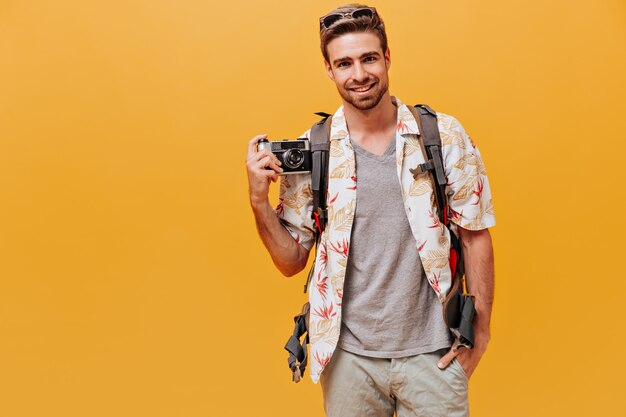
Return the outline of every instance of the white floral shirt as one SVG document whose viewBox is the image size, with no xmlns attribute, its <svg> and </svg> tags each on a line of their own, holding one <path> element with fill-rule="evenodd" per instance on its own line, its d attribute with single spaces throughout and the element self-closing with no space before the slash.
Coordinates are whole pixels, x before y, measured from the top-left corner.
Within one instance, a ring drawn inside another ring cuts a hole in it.
<svg viewBox="0 0 626 417">
<path fill-rule="evenodd" d="M 316 383 L 335 350 L 338 341 L 341 323 L 343 287 L 349 253 L 351 233 L 355 210 L 357 185 L 354 150 L 351 145 L 342 105 L 333 116 L 330 136 L 329 179 L 327 199 L 328 221 L 319 243 L 312 278 L 308 288 L 310 307 L 309 330 L 310 345 L 311 379 Z M 409 170 L 425 162 L 418 140 L 418 126 L 410 110 L 396 98 L 392 97 L 397 107 L 396 153 L 397 171 L 403 194 L 405 210 L 429 284 L 442 302 L 451 287 L 451 274 L 449 264 L 450 238 L 448 229 L 439 221 L 432 185 L 428 175 L 421 175 L 415 179 Z M 453 232 L 457 225 L 470 230 L 484 229 L 496 225 L 489 184 L 479 151 L 458 121 L 454 117 L 441 113 L 437 113 L 445 171 L 448 181 L 447 187 Z M 280 198 L 276 211 L 282 223 L 296 241 L 309 250 L 314 244 L 316 227 L 311 215 L 313 206 L 310 174 L 295 174 L 281 177 Z M 308 137 L 310 130 L 303 136 Z"/>
</svg>

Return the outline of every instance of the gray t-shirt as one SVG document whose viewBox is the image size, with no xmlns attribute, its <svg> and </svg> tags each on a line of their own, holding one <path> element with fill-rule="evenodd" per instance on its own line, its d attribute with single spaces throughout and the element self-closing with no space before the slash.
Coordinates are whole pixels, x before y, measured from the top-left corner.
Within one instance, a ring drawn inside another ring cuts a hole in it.
<svg viewBox="0 0 626 417">
<path fill-rule="evenodd" d="M 452 338 L 443 320 L 441 303 L 427 281 L 405 211 L 395 160 L 395 139 L 391 142 L 384 154 L 379 156 L 364 150 L 351 140 L 355 152 L 357 184 L 356 197 L 356 208 L 342 301 L 342 323 L 338 346 L 346 351 L 371 357 L 396 358 L 430 352 L 451 346 Z"/>
</svg>

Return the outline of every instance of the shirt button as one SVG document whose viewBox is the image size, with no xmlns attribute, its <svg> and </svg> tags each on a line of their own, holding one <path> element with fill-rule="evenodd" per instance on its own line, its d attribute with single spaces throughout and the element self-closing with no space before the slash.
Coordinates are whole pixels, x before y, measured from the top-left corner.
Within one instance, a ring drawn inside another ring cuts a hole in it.
<svg viewBox="0 0 626 417">
<path fill-rule="evenodd" d="M 350 214 L 350 210 L 348 209 L 346 209 L 345 212 L 345 214 Z"/>
</svg>

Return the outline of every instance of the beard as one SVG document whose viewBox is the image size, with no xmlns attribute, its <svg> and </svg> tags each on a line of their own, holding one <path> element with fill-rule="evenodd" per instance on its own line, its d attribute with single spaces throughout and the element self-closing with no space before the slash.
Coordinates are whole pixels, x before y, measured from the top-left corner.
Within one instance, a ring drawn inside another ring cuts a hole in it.
<svg viewBox="0 0 626 417">
<path fill-rule="evenodd" d="M 362 85 L 367 85 L 373 82 L 376 83 L 368 93 L 367 95 L 360 95 L 355 93 L 351 90 L 337 87 L 339 93 L 343 100 L 350 104 L 359 110 L 369 110 L 376 107 L 388 90 L 388 84 L 386 80 L 382 82 L 379 78 L 378 80 L 372 80 Z"/>
</svg>

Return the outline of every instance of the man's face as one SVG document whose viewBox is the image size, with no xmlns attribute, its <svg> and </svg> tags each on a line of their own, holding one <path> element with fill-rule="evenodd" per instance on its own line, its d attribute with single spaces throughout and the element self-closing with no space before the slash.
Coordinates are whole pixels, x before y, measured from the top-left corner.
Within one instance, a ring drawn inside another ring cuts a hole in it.
<svg viewBox="0 0 626 417">
<path fill-rule="evenodd" d="M 350 33 L 333 39 L 327 46 L 329 61 L 325 63 L 329 77 L 335 82 L 337 89 L 343 100 L 360 110 L 368 110 L 374 108 L 388 91 L 388 72 L 390 65 L 390 54 L 388 48 L 386 52 L 382 51 L 380 41 L 375 34 L 368 32 L 361 33 Z"/>
</svg>

